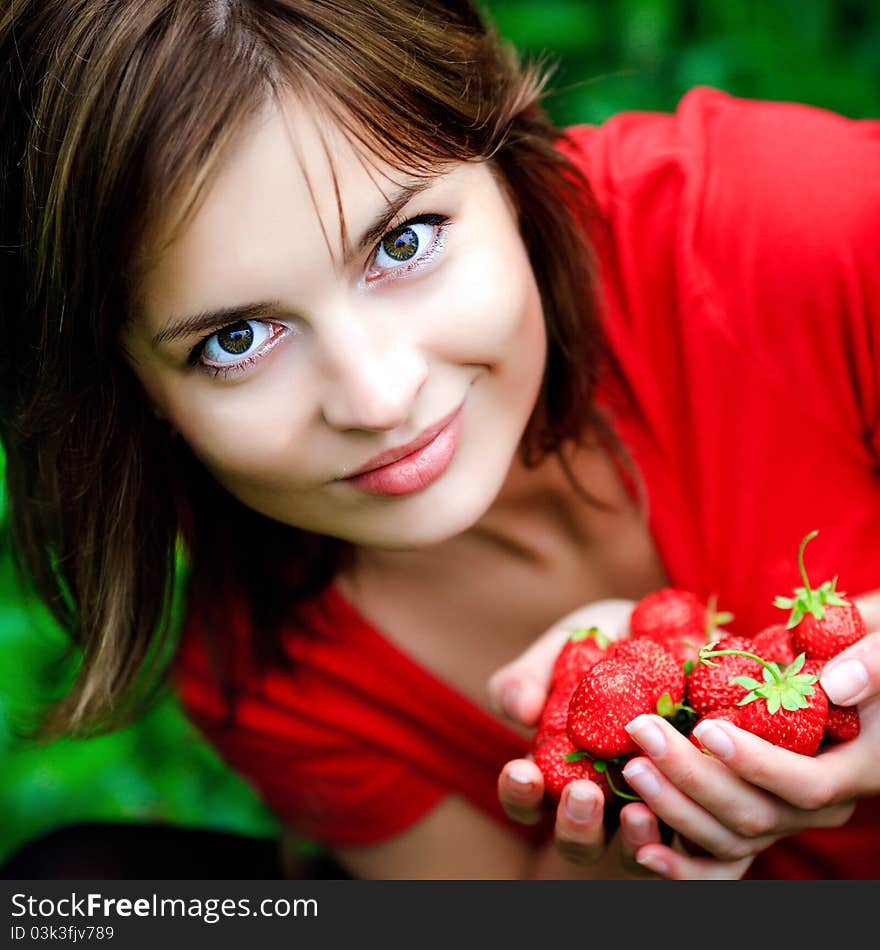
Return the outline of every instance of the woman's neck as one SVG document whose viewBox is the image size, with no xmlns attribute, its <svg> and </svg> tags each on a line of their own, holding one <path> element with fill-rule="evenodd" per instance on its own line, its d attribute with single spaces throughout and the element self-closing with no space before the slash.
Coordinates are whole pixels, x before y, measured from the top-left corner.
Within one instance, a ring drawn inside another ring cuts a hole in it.
<svg viewBox="0 0 880 950">
<path fill-rule="evenodd" d="M 435 565 L 455 563 L 472 564 L 475 556 L 494 556 L 542 567 L 553 565 L 562 549 L 576 548 L 582 556 L 596 549 L 598 553 L 614 535 L 621 516 L 636 517 L 635 506 L 620 475 L 620 469 L 604 446 L 593 443 L 576 447 L 566 446 L 562 459 L 552 453 L 534 468 L 527 468 L 517 454 L 500 492 L 487 512 L 468 530 L 448 540 L 426 548 L 402 552 L 360 547 L 354 551 L 354 573 L 403 573 L 413 577 L 428 576 Z M 590 504 L 583 495 L 584 490 L 600 505 Z M 572 484 L 571 476 L 578 481 L 581 492 Z"/>
</svg>

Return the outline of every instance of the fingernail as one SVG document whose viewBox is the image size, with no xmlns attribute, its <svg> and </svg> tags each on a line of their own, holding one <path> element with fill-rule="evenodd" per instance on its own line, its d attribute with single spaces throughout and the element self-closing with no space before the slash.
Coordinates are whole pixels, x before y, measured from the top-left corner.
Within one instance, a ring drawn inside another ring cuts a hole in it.
<svg viewBox="0 0 880 950">
<path fill-rule="evenodd" d="M 626 730 L 639 745 L 652 757 L 659 757 L 665 752 L 667 744 L 665 737 L 660 729 L 650 717 L 643 714 L 634 719 L 625 726 Z"/>
<path fill-rule="evenodd" d="M 847 660 L 835 665 L 829 669 L 823 670 L 820 679 L 820 683 L 831 701 L 836 704 L 845 704 L 855 700 L 868 684 L 869 679 L 867 669 L 859 660 Z"/>
<path fill-rule="evenodd" d="M 627 828 L 628 836 L 633 844 L 638 845 L 647 843 L 650 831 L 650 821 L 645 817 L 640 817 L 636 819 L 630 819 L 627 824 Z"/>
<path fill-rule="evenodd" d="M 656 797 L 660 792 L 660 785 L 656 777 L 648 767 L 638 762 L 632 762 L 624 767 L 622 773 L 627 782 L 645 799 Z"/>
<path fill-rule="evenodd" d="M 520 766 L 514 765 L 507 770 L 507 776 L 516 785 L 515 791 L 519 791 L 526 792 L 532 785 L 532 779 L 527 771 Z"/>
<path fill-rule="evenodd" d="M 590 819 L 596 811 L 597 804 L 595 795 L 574 785 L 569 788 L 566 803 L 566 809 L 569 817 L 576 821 L 582 822 Z"/>
<path fill-rule="evenodd" d="M 703 746 L 720 759 L 730 759 L 736 750 L 730 737 L 726 734 L 721 726 L 710 720 L 706 720 L 696 725 L 693 730 L 693 734 Z"/>
<path fill-rule="evenodd" d="M 648 854 L 636 857 L 637 863 L 658 874 L 664 874 L 668 872 L 668 864 L 657 856 L 652 854 Z"/>
</svg>

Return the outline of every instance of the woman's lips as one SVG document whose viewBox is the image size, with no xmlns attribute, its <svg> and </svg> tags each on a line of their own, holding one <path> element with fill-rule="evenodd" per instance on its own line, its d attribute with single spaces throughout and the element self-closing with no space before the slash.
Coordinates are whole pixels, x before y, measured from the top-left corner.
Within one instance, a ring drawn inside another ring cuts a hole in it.
<svg viewBox="0 0 880 950">
<path fill-rule="evenodd" d="M 371 494 L 391 496 L 408 494 L 423 489 L 440 477 L 449 465 L 457 449 L 460 433 L 463 407 L 459 407 L 449 419 L 429 441 L 402 457 L 359 474 L 343 479 L 345 483 Z"/>
</svg>

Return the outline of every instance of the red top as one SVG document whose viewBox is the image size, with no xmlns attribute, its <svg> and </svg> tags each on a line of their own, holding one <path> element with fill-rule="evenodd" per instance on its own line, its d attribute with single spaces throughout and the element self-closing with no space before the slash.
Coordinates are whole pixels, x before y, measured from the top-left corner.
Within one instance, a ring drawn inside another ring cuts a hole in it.
<svg viewBox="0 0 880 950">
<path fill-rule="evenodd" d="M 817 583 L 839 574 L 839 587 L 851 595 L 880 587 L 880 444 L 876 338 L 880 314 L 880 121 L 853 121 L 810 107 L 738 100 L 702 87 L 684 96 L 675 114 L 624 113 L 597 127 L 574 127 L 567 147 L 592 182 L 606 228 L 598 238 L 609 340 L 623 370 L 623 390 L 602 395 L 645 483 L 652 534 L 672 584 L 718 598 L 719 608 L 735 612 L 734 632 L 749 634 L 783 616 L 771 601 L 801 584 L 795 562 L 799 542 L 811 529 L 821 531 L 807 552 L 811 578 Z M 284 643 L 297 662 L 296 672 L 252 680 L 232 729 L 220 726 L 221 703 L 211 682 L 198 641 L 199 611 L 191 610 L 176 675 L 186 709 L 231 766 L 252 783 L 279 818 L 308 837 L 333 847 L 378 842 L 408 827 L 451 792 L 527 838 L 546 836 L 551 825 L 528 829 L 507 820 L 496 798 L 496 780 L 503 763 L 527 752 L 527 742 L 401 652 L 333 589 L 310 609 L 316 637 L 289 629 Z M 865 800 L 844 829 L 810 831 L 777 843 L 755 862 L 749 876 L 765 878 L 880 878 L 880 799 Z M 230 635 L 247 639 L 240 611 L 230 604 Z"/>
</svg>

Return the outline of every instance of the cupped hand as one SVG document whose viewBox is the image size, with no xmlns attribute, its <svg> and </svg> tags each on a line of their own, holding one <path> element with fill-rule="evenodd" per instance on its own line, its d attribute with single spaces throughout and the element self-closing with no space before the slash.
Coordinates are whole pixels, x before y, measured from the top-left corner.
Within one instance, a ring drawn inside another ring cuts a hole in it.
<svg viewBox="0 0 880 950">
<path fill-rule="evenodd" d="M 604 635 L 613 640 L 628 635 L 629 620 L 635 601 L 622 599 L 606 599 L 581 607 L 565 616 L 537 638 L 527 650 L 514 660 L 497 670 L 488 682 L 489 698 L 496 710 L 516 722 L 530 727 L 537 723 L 547 697 L 548 688 L 555 660 L 572 632 L 579 628 L 597 627 Z"/>
<path fill-rule="evenodd" d="M 608 841 L 605 825 L 605 805 L 602 790 L 593 781 L 577 780 L 566 786 L 557 807 L 553 840 L 558 853 L 574 865 L 594 865 L 605 857 Z M 525 824 L 535 824 L 546 815 L 543 776 L 532 759 L 518 759 L 507 763 L 498 779 L 498 797 L 510 818 Z M 636 863 L 635 854 L 642 844 L 661 841 L 657 819 L 644 806 L 636 805 L 632 811 L 622 810 L 619 833 L 619 873 L 644 875 L 650 873 Z"/>
<path fill-rule="evenodd" d="M 810 828 L 828 828 L 842 826 L 852 814 L 857 799 L 880 794 L 880 633 L 874 632 L 850 647 L 827 664 L 819 680 L 833 703 L 858 706 L 861 731 L 855 739 L 827 746 L 814 756 L 804 756 L 776 746 L 722 719 L 708 720 L 696 726 L 693 732 L 711 755 L 705 755 L 659 716 L 639 716 L 626 727 L 646 754 L 630 761 L 623 771 L 628 782 L 658 816 L 719 859 L 730 860 L 757 854 L 777 839 Z"/>
<path fill-rule="evenodd" d="M 837 827 L 847 822 L 854 808 L 854 792 L 846 787 L 829 759 L 842 753 L 844 744 L 812 758 L 782 749 L 725 721 L 710 720 L 697 728 L 698 740 L 714 754 L 706 755 L 661 717 L 643 714 L 632 721 L 627 728 L 646 754 L 632 758 L 622 770 L 627 782 L 656 815 L 714 858 L 728 862 L 754 857 L 780 838 L 810 828 Z"/>
<path fill-rule="evenodd" d="M 673 879 L 736 878 L 745 873 L 751 858 L 717 861 L 710 857 L 689 855 L 680 844 L 672 847 L 662 843 L 657 816 L 644 803 L 632 802 L 621 808 L 619 829 L 611 843 L 606 838 L 602 789 L 587 780 L 568 785 L 556 810 L 554 842 L 559 853 L 574 864 L 608 864 L 610 858 L 623 874 L 643 875 L 654 873 Z M 543 634 L 519 657 L 494 673 L 488 686 L 494 706 L 511 720 L 527 726 L 535 726 L 543 708 L 555 659 L 575 628 L 596 626 L 612 640 L 627 635 L 634 600 L 614 599 L 595 602 L 570 613 Z M 531 757 L 507 762 L 498 779 L 498 797 L 509 817 L 524 824 L 535 824 L 546 815 L 543 776 Z"/>
<path fill-rule="evenodd" d="M 596 878 L 605 879 L 659 877 L 684 880 L 737 879 L 743 876 L 752 860 L 751 856 L 726 861 L 689 853 L 679 837 L 670 845 L 663 842 L 658 818 L 646 804 L 638 802 L 627 803 L 619 812 L 619 826 L 614 836 L 609 836 L 605 824 L 605 806 L 601 789 L 592 782 L 579 779 L 566 787 L 556 809 L 553 844 L 557 852 L 568 862 L 574 865 L 591 867 Z M 547 809 L 541 772 L 532 759 L 517 759 L 507 763 L 498 779 L 499 798 L 509 817 L 524 824 L 534 824 L 543 819 Z"/>
</svg>

